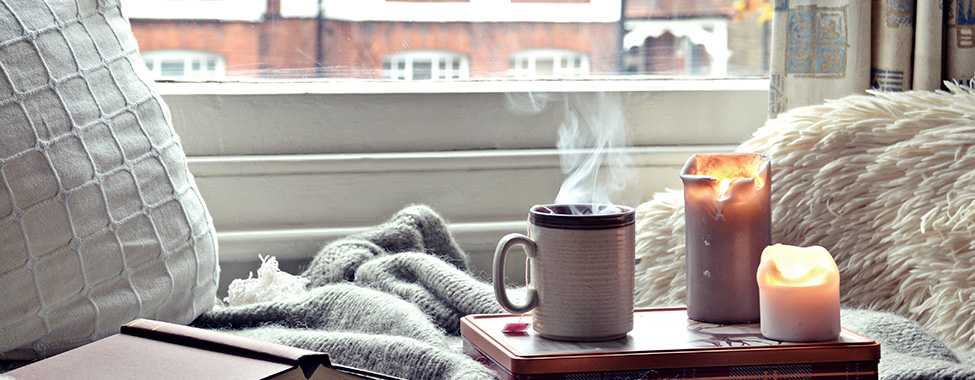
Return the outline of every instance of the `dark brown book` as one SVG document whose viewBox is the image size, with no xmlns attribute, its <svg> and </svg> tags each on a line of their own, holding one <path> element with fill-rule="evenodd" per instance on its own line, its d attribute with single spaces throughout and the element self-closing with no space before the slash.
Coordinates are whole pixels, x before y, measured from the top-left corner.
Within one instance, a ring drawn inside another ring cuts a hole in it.
<svg viewBox="0 0 975 380">
<path fill-rule="evenodd" d="M 880 354 L 879 343 L 844 328 L 839 337 L 831 341 L 810 343 L 782 342 L 766 339 L 761 334 L 759 324 L 720 325 L 696 322 L 687 318 L 686 307 L 635 310 L 634 329 L 623 339 L 601 342 L 563 342 L 539 337 L 531 328 L 519 333 L 506 333 L 503 328 L 509 323 L 531 321 L 531 315 L 472 315 L 462 318 L 461 327 L 465 353 L 494 370 L 505 380 L 557 380 L 575 378 L 609 379 L 684 378 L 729 379 L 795 378 L 818 379 L 876 379 Z"/>
<path fill-rule="evenodd" d="M 387 376 L 347 367 L 331 364 L 327 354 L 262 341 L 209 330 L 145 319 L 138 319 L 120 327 L 120 333 L 3 374 L 18 379 L 208 379 L 271 379 L 275 380 L 342 379 L 394 379 Z"/>
</svg>

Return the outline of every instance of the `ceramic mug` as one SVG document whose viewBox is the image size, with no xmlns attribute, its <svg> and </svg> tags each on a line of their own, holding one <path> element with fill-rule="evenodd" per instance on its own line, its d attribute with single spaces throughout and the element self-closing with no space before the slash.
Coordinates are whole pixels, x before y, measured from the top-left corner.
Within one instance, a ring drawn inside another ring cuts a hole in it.
<svg viewBox="0 0 975 380">
<path fill-rule="evenodd" d="M 507 235 L 500 240 L 494 255 L 493 270 L 494 291 L 498 301 L 505 310 L 514 313 L 532 312 L 533 329 L 541 336 L 549 339 L 573 341 L 591 341 L 610 340 L 624 337 L 633 328 L 635 249 L 635 213 L 633 208 L 624 206 L 593 204 L 534 205 L 529 214 L 528 236 L 515 233 Z M 513 246 L 522 246 L 528 257 L 528 280 L 525 304 L 516 306 L 509 298 L 503 284 L 505 256 Z"/>
</svg>

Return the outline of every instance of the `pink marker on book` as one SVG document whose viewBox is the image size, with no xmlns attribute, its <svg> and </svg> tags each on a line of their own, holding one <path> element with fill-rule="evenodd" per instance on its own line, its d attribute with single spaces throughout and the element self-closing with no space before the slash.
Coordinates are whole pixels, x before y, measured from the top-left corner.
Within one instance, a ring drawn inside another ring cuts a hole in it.
<svg viewBox="0 0 975 380">
<path fill-rule="evenodd" d="M 516 333 L 520 333 L 526 331 L 531 324 L 527 322 L 514 322 L 506 324 L 502 330 L 502 332 L 507 334 Z"/>
<path fill-rule="evenodd" d="M 503 333 L 508 334 L 524 334 L 530 325 L 530 322 L 521 322 L 525 314 L 521 314 L 516 322 L 510 322 L 505 324 L 502 330 Z"/>
</svg>

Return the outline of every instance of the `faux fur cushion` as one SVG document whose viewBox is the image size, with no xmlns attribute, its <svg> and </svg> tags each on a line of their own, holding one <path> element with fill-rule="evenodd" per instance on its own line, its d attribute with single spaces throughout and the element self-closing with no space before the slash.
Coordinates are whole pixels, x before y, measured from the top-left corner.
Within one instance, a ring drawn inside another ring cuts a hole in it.
<svg viewBox="0 0 975 380">
<path fill-rule="evenodd" d="M 22 360 L 48 356 L 118 332 L 119 326 L 139 316 L 186 324 L 212 306 L 218 282 L 217 246 L 213 224 L 186 164 L 186 159 L 161 98 L 153 92 L 128 22 L 123 18 L 118 0 L 86 1 L 62 0 L 0 1 L 0 232 L 0 359 Z"/>
<path fill-rule="evenodd" d="M 850 96 L 820 105 L 797 108 L 765 123 L 738 151 L 764 153 L 772 160 L 773 242 L 804 246 L 823 245 L 833 254 L 841 272 L 841 295 L 844 306 L 890 311 L 913 318 L 949 344 L 962 349 L 975 350 L 975 91 L 949 84 L 950 92 L 874 93 Z M 637 208 L 637 306 L 684 304 L 685 297 L 684 230 L 683 195 L 681 189 L 662 192 Z"/>
</svg>

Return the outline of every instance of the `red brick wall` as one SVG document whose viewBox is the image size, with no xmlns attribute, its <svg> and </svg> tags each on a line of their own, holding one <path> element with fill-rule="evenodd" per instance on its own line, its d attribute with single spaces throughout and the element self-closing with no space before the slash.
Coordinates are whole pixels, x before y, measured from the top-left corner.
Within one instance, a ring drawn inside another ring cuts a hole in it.
<svg viewBox="0 0 975 380">
<path fill-rule="evenodd" d="M 272 70 L 287 71 L 277 76 L 290 77 L 296 77 L 312 75 L 316 66 L 316 21 L 306 19 L 279 19 L 270 19 L 262 23 L 261 53 L 262 68 Z"/>
<path fill-rule="evenodd" d="M 508 54 L 529 49 L 566 49 L 589 54 L 592 73 L 615 71 L 616 24 L 544 23 L 458 23 L 351 22 L 327 20 L 324 27 L 324 64 L 330 68 L 328 76 L 340 77 L 381 78 L 383 58 L 386 54 L 412 50 L 447 50 L 469 56 L 472 77 L 494 77 L 506 75 Z M 218 53 L 225 57 L 228 71 L 270 69 L 284 70 L 283 76 L 299 76 L 313 74 L 315 66 L 317 21 L 313 19 L 289 19 L 271 17 L 260 23 L 205 21 L 178 21 L 131 20 L 135 36 L 143 52 L 165 49 L 186 49 Z"/>
<path fill-rule="evenodd" d="M 140 51 L 146 52 L 156 50 L 179 49 L 201 51 L 217 53 L 224 56 L 228 69 L 254 70 L 258 68 L 258 24 L 238 22 L 196 21 L 175 21 L 131 20 L 134 35 L 139 45 Z"/>
<path fill-rule="evenodd" d="M 470 77 L 495 77 L 504 75 L 508 67 L 508 57 L 511 53 L 531 49 L 563 49 L 581 52 L 590 56 L 592 72 L 603 72 L 615 70 L 616 36 L 616 24 L 544 23 L 409 23 L 387 22 L 355 22 L 329 21 L 326 26 L 325 61 L 327 66 L 356 67 L 364 77 L 377 78 L 381 77 L 383 55 L 413 50 L 446 50 L 463 54 L 470 58 Z"/>
</svg>

